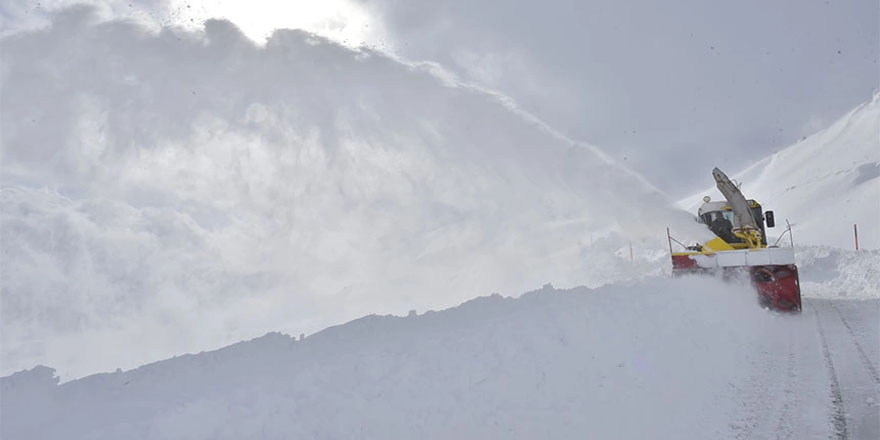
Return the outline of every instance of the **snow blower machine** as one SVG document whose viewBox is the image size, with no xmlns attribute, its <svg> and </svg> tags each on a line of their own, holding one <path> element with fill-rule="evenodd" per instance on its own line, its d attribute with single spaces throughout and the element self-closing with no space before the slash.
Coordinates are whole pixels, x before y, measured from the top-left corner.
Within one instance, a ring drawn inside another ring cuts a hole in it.
<svg viewBox="0 0 880 440">
<path fill-rule="evenodd" d="M 706 225 L 717 237 L 702 244 L 687 246 L 672 237 L 667 229 L 674 275 L 701 273 L 719 274 L 725 278 L 746 277 L 757 292 L 762 305 L 779 310 L 797 312 L 801 311 L 801 294 L 793 247 L 777 247 L 779 241 L 768 247 L 764 224 L 769 228 L 776 226 L 772 210 L 763 212 L 760 204 L 754 200 L 747 200 L 739 188 L 717 167 L 712 172 L 717 187 L 727 201 L 714 202 L 707 196 L 703 198 L 703 203 L 698 210 L 698 221 Z M 673 240 L 685 248 L 684 252 L 672 252 Z M 787 232 L 791 238 L 790 224 L 779 238 L 780 240 Z"/>
</svg>

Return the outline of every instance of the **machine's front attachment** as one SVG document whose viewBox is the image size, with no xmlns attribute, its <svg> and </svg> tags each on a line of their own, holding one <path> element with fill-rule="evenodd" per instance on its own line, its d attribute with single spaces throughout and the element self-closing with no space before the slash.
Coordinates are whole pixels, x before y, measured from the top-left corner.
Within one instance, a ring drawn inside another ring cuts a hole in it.
<svg viewBox="0 0 880 440">
<path fill-rule="evenodd" d="M 713 252 L 685 252 L 672 254 L 673 275 L 680 275 L 698 273 L 718 274 L 726 279 L 741 277 L 746 274 L 757 292 L 761 303 L 776 310 L 801 312 L 801 297 L 797 267 L 794 263 L 793 248 L 763 248 L 760 249 L 737 250 Z"/>
<path fill-rule="evenodd" d="M 799 284 L 798 268 L 793 264 L 786 265 L 755 266 L 750 268 L 752 283 L 755 287 L 763 304 L 778 310 L 801 312 L 801 294 Z"/>
</svg>

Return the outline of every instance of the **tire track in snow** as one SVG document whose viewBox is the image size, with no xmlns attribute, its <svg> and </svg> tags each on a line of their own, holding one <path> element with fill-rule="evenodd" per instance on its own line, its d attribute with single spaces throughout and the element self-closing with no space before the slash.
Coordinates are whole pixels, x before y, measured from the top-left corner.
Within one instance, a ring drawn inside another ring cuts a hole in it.
<svg viewBox="0 0 880 440">
<path fill-rule="evenodd" d="M 848 438 L 845 412 L 843 406 L 843 401 L 841 389 L 836 371 L 834 367 L 821 319 L 815 307 L 813 309 L 817 324 L 817 329 L 821 340 L 823 356 L 828 374 L 831 382 L 832 404 L 832 422 L 838 439 L 844 440 Z"/>
<path fill-rule="evenodd" d="M 851 337 L 852 340 L 858 352 L 860 359 L 865 367 L 869 374 L 877 384 L 880 384 L 880 375 L 877 370 L 871 362 L 870 359 L 859 342 L 855 333 L 850 325 L 834 302 L 831 302 L 832 307 L 834 308 Z"/>
<path fill-rule="evenodd" d="M 797 385 L 797 365 L 795 353 L 793 345 L 788 345 L 788 349 L 786 361 L 786 378 L 785 385 L 782 391 L 784 398 L 781 405 L 781 409 L 775 430 L 776 434 L 776 439 L 789 439 L 793 437 L 793 428 L 790 421 L 792 409 L 797 406 L 795 388 Z"/>
</svg>

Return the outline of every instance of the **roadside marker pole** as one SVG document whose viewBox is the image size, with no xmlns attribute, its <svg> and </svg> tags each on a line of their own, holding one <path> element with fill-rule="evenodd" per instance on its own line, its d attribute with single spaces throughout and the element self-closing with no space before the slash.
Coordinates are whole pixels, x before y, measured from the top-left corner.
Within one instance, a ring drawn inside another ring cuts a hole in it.
<svg viewBox="0 0 880 440">
<path fill-rule="evenodd" d="M 859 249 L 858 237 L 857 224 L 854 224 L 853 226 L 854 230 L 855 250 L 858 251 Z"/>
<path fill-rule="evenodd" d="M 631 240 L 629 243 L 630 257 L 631 262 L 635 261 L 634 260 L 632 244 Z"/>
<path fill-rule="evenodd" d="M 794 248 L 793 239 L 793 234 L 791 226 L 787 218 L 786 220 L 787 228 L 789 232 L 791 247 Z"/>
</svg>

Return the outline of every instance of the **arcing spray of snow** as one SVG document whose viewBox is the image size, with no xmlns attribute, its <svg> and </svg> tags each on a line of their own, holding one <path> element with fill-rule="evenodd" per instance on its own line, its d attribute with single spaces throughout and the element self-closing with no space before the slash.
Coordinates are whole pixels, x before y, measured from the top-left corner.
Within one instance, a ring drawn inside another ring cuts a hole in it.
<svg viewBox="0 0 880 440">
<path fill-rule="evenodd" d="M 168 28 L 156 32 L 125 22 L 101 22 L 83 7 L 58 15 L 49 29 L 6 36 L 2 41 L 0 144 L 2 175 L 2 346 L 2 374 L 44 362 L 58 367 L 65 377 L 140 364 L 156 358 L 218 346 L 274 330 L 299 334 L 369 313 L 444 307 L 489 292 L 513 293 L 549 282 L 562 286 L 597 285 L 641 274 L 637 264 L 656 260 L 664 248 L 666 225 L 683 235 L 707 233 L 633 174 L 587 147 L 572 142 L 499 103 L 495 95 L 441 81 L 429 71 L 367 50 L 353 51 L 302 31 L 277 30 L 264 46 L 255 45 L 226 21 L 209 21 L 200 33 Z M 642 252 L 632 264 L 623 250 L 631 240 Z"/>
<path fill-rule="evenodd" d="M 43 367 L 1 379 L 3 398 L 0 410 L 0 433 L 5 438 L 265 438 L 270 437 L 365 438 L 767 438 L 777 434 L 780 419 L 762 417 L 774 409 L 759 397 L 773 391 L 754 379 L 770 379 L 770 387 L 785 382 L 788 371 L 781 367 L 787 357 L 774 354 L 794 349 L 792 335 L 814 335 L 808 315 L 780 315 L 760 309 L 751 289 L 708 278 L 650 279 L 643 283 L 561 291 L 548 287 L 513 300 L 496 295 L 475 299 L 452 309 L 409 317 L 370 316 L 297 340 L 275 333 L 213 352 L 178 357 L 125 372 L 96 375 L 57 386 L 50 369 Z M 802 371 L 808 379 L 792 390 L 807 407 L 794 407 L 782 422 L 794 426 L 795 432 L 828 437 L 827 378 Z"/>
</svg>

